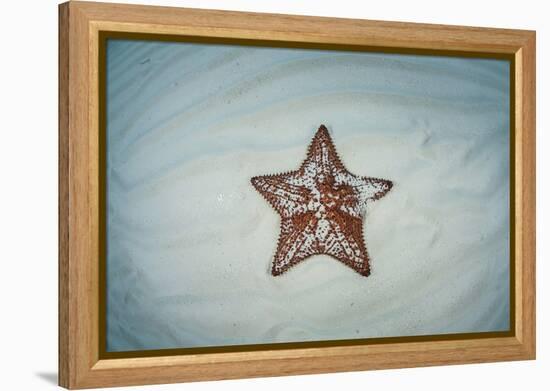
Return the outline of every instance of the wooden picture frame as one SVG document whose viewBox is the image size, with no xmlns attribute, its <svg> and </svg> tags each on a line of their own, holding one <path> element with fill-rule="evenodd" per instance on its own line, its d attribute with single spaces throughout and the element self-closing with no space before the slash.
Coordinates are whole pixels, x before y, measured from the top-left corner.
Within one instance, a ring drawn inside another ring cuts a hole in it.
<svg viewBox="0 0 550 391">
<path fill-rule="evenodd" d="M 59 385 L 70 389 L 300 374 L 535 359 L 535 32 L 531 31 L 265 14 L 70 1 L 59 6 Z M 509 59 L 513 65 L 511 79 L 513 153 L 511 190 L 514 196 L 511 210 L 514 221 L 512 236 L 511 331 L 503 334 L 469 336 L 459 335 L 443 337 L 393 338 L 367 343 L 322 344 L 318 346 L 286 346 L 233 350 L 197 351 L 181 354 L 105 358 L 101 348 L 102 334 L 101 326 L 105 315 L 101 313 L 103 267 L 100 261 L 104 218 L 101 213 L 104 201 L 100 191 L 104 165 L 99 153 L 103 139 L 100 129 L 105 115 L 100 98 L 100 66 L 103 55 L 100 42 L 105 31 L 115 33 L 154 34 L 176 40 L 181 37 L 220 41 L 235 40 L 320 47 L 338 47 L 356 50 L 444 55 L 449 53 Z"/>
</svg>

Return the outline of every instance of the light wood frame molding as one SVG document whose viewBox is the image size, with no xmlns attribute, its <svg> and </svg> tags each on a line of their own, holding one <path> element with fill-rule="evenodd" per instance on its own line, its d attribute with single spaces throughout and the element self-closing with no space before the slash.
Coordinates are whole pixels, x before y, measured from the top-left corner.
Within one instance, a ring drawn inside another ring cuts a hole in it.
<svg viewBox="0 0 550 391">
<path fill-rule="evenodd" d="M 535 32 L 531 31 L 282 15 L 97 3 L 73 1 L 59 5 L 59 384 L 69 389 L 300 374 L 531 359 L 535 357 Z M 512 208 L 515 225 L 512 237 L 515 260 L 513 266 L 513 329 L 509 336 L 483 338 L 381 343 L 356 345 L 192 354 L 167 356 L 103 359 L 99 351 L 99 231 L 99 177 L 102 164 L 99 160 L 99 35 L 103 31 L 164 34 L 164 35 L 336 45 L 354 45 L 375 50 L 384 48 L 438 53 L 459 52 L 508 56 L 514 62 L 511 91 L 516 109 L 511 113 L 515 151 L 513 165 L 516 180 L 510 183 L 516 199 Z"/>
</svg>

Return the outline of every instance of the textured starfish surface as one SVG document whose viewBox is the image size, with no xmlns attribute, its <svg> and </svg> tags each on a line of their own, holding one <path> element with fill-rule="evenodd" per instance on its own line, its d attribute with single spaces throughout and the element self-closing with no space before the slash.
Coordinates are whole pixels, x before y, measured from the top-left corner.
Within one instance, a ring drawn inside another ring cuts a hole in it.
<svg viewBox="0 0 550 391">
<path fill-rule="evenodd" d="M 363 238 L 363 219 L 368 201 L 380 199 L 392 188 L 392 182 L 388 180 L 354 175 L 347 171 L 337 154 L 327 128 L 321 124 L 310 145 L 306 159 L 298 170 L 276 175 L 255 176 L 251 180 L 252 184 L 281 216 L 281 231 L 271 272 L 274 276 L 282 274 L 294 265 L 313 255 L 326 254 L 342 262 L 364 276 L 368 276 L 370 272 L 369 258 Z"/>
</svg>

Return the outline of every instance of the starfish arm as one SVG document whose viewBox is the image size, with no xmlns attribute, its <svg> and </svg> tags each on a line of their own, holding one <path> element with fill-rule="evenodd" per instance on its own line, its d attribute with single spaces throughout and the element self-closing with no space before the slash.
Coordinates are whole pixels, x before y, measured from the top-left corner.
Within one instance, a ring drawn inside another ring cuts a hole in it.
<svg viewBox="0 0 550 391">
<path fill-rule="evenodd" d="M 350 186 L 353 190 L 351 194 L 345 197 L 342 201 L 341 211 L 345 212 L 355 217 L 359 217 L 363 215 L 368 201 L 381 199 L 385 194 L 391 190 L 393 183 L 388 180 L 370 177 L 359 177 L 348 172 L 341 177 L 341 183 Z"/>
<path fill-rule="evenodd" d="M 360 274 L 367 277 L 370 273 L 369 257 L 363 239 L 363 233 L 362 220 L 358 218 L 350 217 L 345 218 L 338 213 L 334 213 L 333 217 L 330 220 L 331 229 L 324 242 L 326 254 L 330 255 L 353 269 Z"/>
<path fill-rule="evenodd" d="M 337 153 L 334 145 L 327 128 L 323 125 L 321 125 L 314 137 L 309 147 L 307 156 L 301 168 L 305 176 L 313 177 L 321 174 L 334 176 L 346 170 L 345 169 Z"/>
<path fill-rule="evenodd" d="M 251 178 L 251 183 L 283 218 L 289 218 L 299 213 L 304 213 L 307 209 L 307 192 L 304 187 L 290 183 L 294 173 L 268 176 L 259 176 Z"/>
<path fill-rule="evenodd" d="M 281 222 L 281 231 L 276 253 L 274 257 L 272 269 L 272 275 L 276 276 L 282 274 L 292 266 L 310 256 L 315 254 L 315 238 L 314 234 L 315 222 L 311 219 L 307 218 L 297 219 L 283 219 Z"/>
</svg>

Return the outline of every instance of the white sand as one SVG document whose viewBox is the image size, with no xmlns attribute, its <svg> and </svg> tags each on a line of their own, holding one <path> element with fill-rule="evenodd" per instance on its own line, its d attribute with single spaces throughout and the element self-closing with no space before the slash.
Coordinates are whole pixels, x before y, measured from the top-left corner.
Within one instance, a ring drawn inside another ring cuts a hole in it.
<svg viewBox="0 0 550 391">
<path fill-rule="evenodd" d="M 509 326 L 509 142 L 508 63 L 503 61 L 175 44 L 118 41 L 108 46 L 108 349 L 114 351 L 260 343 L 508 330 Z M 297 169 L 313 135 L 322 122 L 330 129 L 337 150 L 348 170 L 356 174 L 390 179 L 395 184 L 390 194 L 370 205 L 365 220 L 365 239 L 371 258 L 372 275 L 366 278 L 331 258 L 319 255 L 308 259 L 277 278 L 269 274 L 278 236 L 279 217 L 249 183 L 250 177 Z"/>
</svg>

